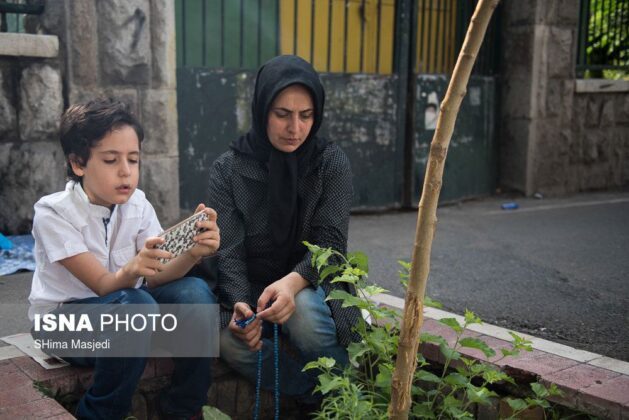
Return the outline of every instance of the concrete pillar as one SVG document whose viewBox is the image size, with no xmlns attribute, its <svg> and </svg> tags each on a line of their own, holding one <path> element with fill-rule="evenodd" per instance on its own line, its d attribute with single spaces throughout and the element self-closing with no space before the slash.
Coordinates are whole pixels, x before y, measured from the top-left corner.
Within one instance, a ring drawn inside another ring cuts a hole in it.
<svg viewBox="0 0 629 420">
<path fill-rule="evenodd" d="M 578 8 L 573 0 L 504 0 L 503 5 L 503 25 L 501 29 L 504 42 L 502 50 L 503 75 L 501 95 L 500 172 L 502 185 L 531 195 L 538 191 L 550 194 L 563 192 L 573 189 L 568 156 L 571 138 L 571 129 L 576 58 L 576 47 L 578 20 Z"/>
</svg>

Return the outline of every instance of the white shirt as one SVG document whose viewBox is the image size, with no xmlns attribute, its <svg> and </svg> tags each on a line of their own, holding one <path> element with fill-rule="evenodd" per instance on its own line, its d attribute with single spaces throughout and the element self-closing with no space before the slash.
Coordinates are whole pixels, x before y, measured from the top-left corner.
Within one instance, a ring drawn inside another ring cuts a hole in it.
<svg viewBox="0 0 629 420">
<path fill-rule="evenodd" d="M 54 309 L 60 304 L 68 301 L 97 296 L 94 292 L 62 266 L 59 261 L 72 256 L 86 252 L 91 252 L 110 273 L 117 271 L 135 256 L 144 245 L 147 238 L 159 235 L 162 229 L 154 210 L 142 191 L 137 189 L 125 204 L 115 206 L 112 212 L 108 207 L 91 204 L 79 183 L 69 181 L 64 191 L 42 197 L 34 206 L 35 212 L 32 231 L 35 241 L 35 250 L 36 268 L 33 278 L 29 300 L 31 304 L 29 316 L 32 320 L 35 313 L 45 313 Z M 135 287 L 140 287 L 143 281 L 139 278 Z"/>
</svg>

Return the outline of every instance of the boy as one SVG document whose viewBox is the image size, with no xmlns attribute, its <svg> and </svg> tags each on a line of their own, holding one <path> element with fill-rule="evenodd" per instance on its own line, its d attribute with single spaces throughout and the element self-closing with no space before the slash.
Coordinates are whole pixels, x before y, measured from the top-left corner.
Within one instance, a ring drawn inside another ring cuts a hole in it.
<svg viewBox="0 0 629 420">
<path fill-rule="evenodd" d="M 60 131 L 61 144 L 66 158 L 69 181 L 64 191 L 45 196 L 36 203 L 33 230 L 37 265 L 29 298 L 31 305 L 29 317 L 50 312 L 81 314 L 81 303 L 149 304 L 168 303 L 214 304 L 217 300 L 203 280 L 184 276 L 201 258 L 214 254 L 219 246 L 220 238 L 214 211 L 200 204 L 196 211 L 206 211 L 209 220 L 198 222 L 197 226 L 208 229 L 195 237 L 195 246 L 173 260 L 169 252 L 154 248 L 164 240 L 156 236 L 162 231 L 154 210 L 142 191 L 136 189 L 139 180 L 140 148 L 144 136 L 142 127 L 124 104 L 112 99 L 98 99 L 87 103 L 70 107 L 62 117 Z M 77 418 L 104 419 L 122 419 L 130 410 L 132 396 L 145 367 L 146 357 L 107 358 L 65 357 L 66 361 L 74 365 L 94 367 L 94 382 L 80 401 L 76 411 Z M 175 358 L 172 384 L 160 400 L 160 407 L 165 415 L 178 418 L 193 418 L 199 414 L 210 385 L 210 358 Z M 189 318 L 186 322 L 208 322 Z M 160 263 L 160 258 L 170 259 L 166 264 Z"/>
</svg>

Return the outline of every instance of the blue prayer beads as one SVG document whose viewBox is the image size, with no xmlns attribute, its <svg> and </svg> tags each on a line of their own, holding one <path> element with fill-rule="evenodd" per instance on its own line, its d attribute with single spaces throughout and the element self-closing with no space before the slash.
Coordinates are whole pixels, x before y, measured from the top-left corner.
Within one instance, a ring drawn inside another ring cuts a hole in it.
<svg viewBox="0 0 629 420">
<path fill-rule="evenodd" d="M 273 324 L 274 365 L 275 371 L 274 395 L 275 405 L 275 420 L 279 420 L 279 414 L 280 410 L 279 401 L 279 330 L 277 324 Z M 260 395 L 262 371 L 262 350 L 258 350 L 258 354 L 255 401 L 254 414 L 254 420 L 258 420 L 260 409 Z M 251 317 L 244 319 L 238 319 L 233 321 L 241 328 L 244 329 L 256 319 L 256 314 L 254 313 Z"/>
</svg>

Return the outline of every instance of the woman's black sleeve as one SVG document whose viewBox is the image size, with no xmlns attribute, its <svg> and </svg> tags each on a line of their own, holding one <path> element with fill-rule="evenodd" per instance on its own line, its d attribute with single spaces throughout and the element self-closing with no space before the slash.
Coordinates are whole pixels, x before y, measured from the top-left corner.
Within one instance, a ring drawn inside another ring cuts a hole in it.
<svg viewBox="0 0 629 420">
<path fill-rule="evenodd" d="M 235 204 L 231 179 L 231 161 L 223 156 L 214 163 L 210 171 L 208 206 L 213 208 L 217 213 L 217 223 L 220 230 L 221 242 L 217 255 L 218 269 L 217 291 L 219 302 L 225 307 L 231 310 L 236 302 L 245 302 L 255 308 L 255 303 L 251 301 L 250 285 L 248 280 L 246 258 L 246 250 L 244 244 L 245 235 L 243 219 Z"/>
<path fill-rule="evenodd" d="M 331 248 L 343 254 L 347 253 L 347 242 L 350 210 L 353 197 L 352 177 L 350 164 L 348 158 L 339 148 L 335 148 L 333 152 L 327 155 L 324 159 L 321 172 L 323 190 L 311 223 L 312 232 L 307 239 L 311 243 L 326 248 Z M 297 272 L 314 286 L 318 285 L 319 277 L 317 271 L 311 264 L 312 253 L 306 252 L 304 258 L 295 266 L 293 271 Z"/>
</svg>

